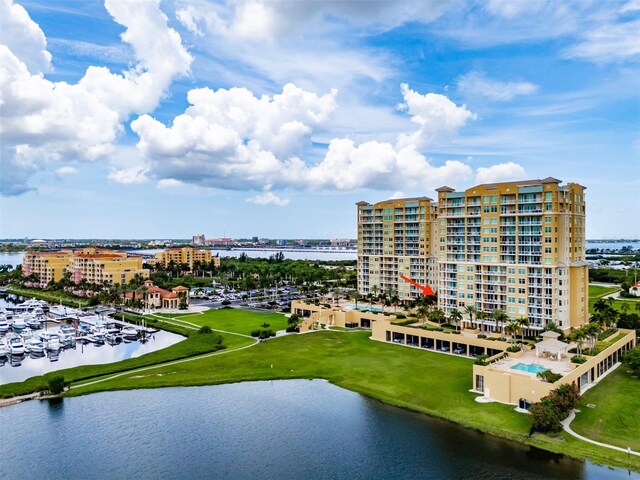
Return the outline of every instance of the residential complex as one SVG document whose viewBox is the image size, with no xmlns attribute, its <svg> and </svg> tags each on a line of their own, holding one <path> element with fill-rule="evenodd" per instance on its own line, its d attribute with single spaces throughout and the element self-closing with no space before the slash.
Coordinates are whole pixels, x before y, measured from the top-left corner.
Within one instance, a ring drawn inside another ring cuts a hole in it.
<svg viewBox="0 0 640 480">
<path fill-rule="evenodd" d="M 585 260 L 585 214 L 584 187 L 574 183 L 561 186 L 559 180 L 550 177 L 545 179 L 480 185 L 458 192 L 448 187 L 439 187 L 437 206 L 425 197 L 418 199 L 389 200 L 371 205 L 365 202 L 358 203 L 358 282 L 360 292 L 367 295 L 376 284 L 379 291 L 390 286 L 399 289 L 401 299 L 415 298 L 421 293 L 419 289 L 404 282 L 399 275 L 408 277 L 418 283 L 427 282 L 438 292 L 438 305 L 448 316 L 454 308 L 462 312 L 470 305 L 487 314 L 500 309 L 511 319 L 528 318 L 532 330 L 542 330 L 551 320 L 563 330 L 581 325 L 588 320 L 588 266 Z M 473 320 L 473 326 L 486 330 L 495 329 L 495 320 Z"/>
<path fill-rule="evenodd" d="M 169 248 L 155 255 L 155 261 L 156 265 L 162 265 L 165 269 L 172 263 L 177 266 L 183 265 L 187 265 L 189 271 L 192 271 L 195 263 L 197 262 L 204 263 L 209 263 L 213 261 L 216 266 L 220 265 L 220 258 L 212 256 L 211 250 L 203 250 L 190 247 L 184 247 L 182 248 Z"/>
<path fill-rule="evenodd" d="M 171 289 L 171 291 L 155 286 L 152 280 L 146 280 L 142 291 L 131 291 L 122 293 L 123 303 L 135 306 L 135 301 L 139 299 L 143 309 L 185 309 L 189 307 L 190 299 L 189 288 L 182 286 L 178 286 Z"/>
<path fill-rule="evenodd" d="M 130 256 L 125 252 L 120 251 L 94 248 L 90 247 L 74 251 L 28 252 L 24 255 L 22 266 L 24 277 L 33 274 L 38 274 L 40 286 L 45 287 L 50 281 L 60 281 L 67 272 L 72 281 L 77 284 L 84 280 L 90 283 L 126 284 L 137 275 L 147 278 L 150 270 L 142 268 L 142 258 L 138 256 Z"/>
<path fill-rule="evenodd" d="M 412 300 L 423 294 L 420 288 L 402 279 L 401 275 L 420 285 L 436 285 L 436 204 L 428 197 L 419 198 L 394 199 L 372 204 L 361 202 L 357 203 L 358 221 L 358 236 L 357 251 L 359 292 L 364 295 L 371 293 L 392 292 L 402 300 Z"/>
</svg>

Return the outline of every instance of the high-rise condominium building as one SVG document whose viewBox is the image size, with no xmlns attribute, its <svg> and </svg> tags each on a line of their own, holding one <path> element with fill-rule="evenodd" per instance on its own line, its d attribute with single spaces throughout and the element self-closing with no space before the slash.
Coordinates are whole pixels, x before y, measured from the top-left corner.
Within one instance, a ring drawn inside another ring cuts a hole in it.
<svg viewBox="0 0 640 480">
<path fill-rule="evenodd" d="M 358 242 L 357 246 L 358 268 L 358 287 L 361 294 L 366 295 L 370 293 L 390 293 L 398 296 L 400 300 L 408 300 L 416 298 L 422 294 L 421 289 L 402 279 L 401 275 L 420 285 L 436 285 L 436 247 L 435 243 L 436 223 L 436 204 L 428 197 L 419 198 L 393 199 L 373 204 L 362 202 L 357 203 L 358 217 Z"/>
<path fill-rule="evenodd" d="M 437 210 L 428 198 L 392 200 L 373 204 L 358 202 L 358 288 L 364 294 L 370 292 L 373 285 L 383 288 L 390 286 L 398 289 L 404 299 L 420 295 L 420 290 L 399 279 L 402 274 L 421 284 L 428 283 L 438 292 L 438 305 L 448 316 L 454 308 L 464 313 L 467 305 L 489 314 L 499 309 L 511 319 L 527 318 L 532 330 L 539 330 L 552 321 L 562 329 L 578 326 L 588 321 L 588 267 L 585 261 L 585 211 L 584 186 L 572 183 L 561 186 L 561 181 L 553 178 L 479 185 L 460 192 L 448 187 L 438 188 Z M 472 325 L 488 331 L 496 328 L 494 319 L 478 321 L 475 317 Z"/>
<path fill-rule="evenodd" d="M 468 304 L 483 312 L 503 311 L 511 319 L 528 318 L 531 329 L 542 329 L 551 320 L 563 329 L 581 325 L 588 320 L 588 266 L 585 260 L 585 212 L 584 187 L 573 182 L 561 187 L 560 180 L 549 178 L 536 180 L 479 185 L 461 192 L 446 187 L 438 188 L 438 228 L 439 306 L 448 314 L 454 307 L 462 311 Z M 493 319 L 477 325 L 486 329 L 493 328 Z"/>
</svg>

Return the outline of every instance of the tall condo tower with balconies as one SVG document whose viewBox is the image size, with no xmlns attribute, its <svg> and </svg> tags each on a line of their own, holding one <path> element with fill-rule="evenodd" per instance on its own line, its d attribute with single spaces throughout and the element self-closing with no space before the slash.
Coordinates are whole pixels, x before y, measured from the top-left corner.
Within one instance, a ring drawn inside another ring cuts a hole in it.
<svg viewBox="0 0 640 480">
<path fill-rule="evenodd" d="M 397 295 L 400 300 L 405 301 L 417 298 L 422 293 L 419 288 L 402 279 L 401 274 L 420 285 L 429 284 L 436 290 L 436 246 L 435 242 L 436 226 L 436 205 L 431 198 L 424 197 L 417 198 L 392 199 L 372 204 L 362 201 L 357 204 L 358 246 L 358 289 L 361 294 L 382 293 L 392 296 Z"/>
<path fill-rule="evenodd" d="M 463 312 L 467 305 L 489 314 L 500 309 L 511 319 L 528 318 L 531 330 L 540 330 L 551 321 L 564 330 L 581 325 L 588 320 L 588 266 L 585 260 L 585 187 L 571 182 L 561 187 L 560 180 L 550 177 L 544 179 L 479 185 L 460 192 L 448 187 L 438 188 L 437 252 L 438 278 L 438 305 L 448 314 L 455 308 Z M 493 330 L 497 327 L 493 319 L 480 320 L 474 319 L 473 326 L 485 330 Z"/>
</svg>

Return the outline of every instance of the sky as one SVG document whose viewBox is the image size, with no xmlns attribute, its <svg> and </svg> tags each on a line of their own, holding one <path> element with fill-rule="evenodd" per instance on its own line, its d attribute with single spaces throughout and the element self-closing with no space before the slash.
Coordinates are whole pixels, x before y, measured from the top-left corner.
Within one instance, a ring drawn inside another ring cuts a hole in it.
<svg viewBox="0 0 640 480">
<path fill-rule="evenodd" d="M 415 196 L 437 197 L 434 189 L 446 185 L 462 190 L 481 183 L 551 177 L 587 186 L 587 238 L 640 238 L 640 0 L 527 0 L 331 1 L 79 0 L 0 0 L 0 238 L 187 238 L 203 232 L 208 238 L 226 237 L 313 238 L 356 238 L 356 202 Z"/>
</svg>

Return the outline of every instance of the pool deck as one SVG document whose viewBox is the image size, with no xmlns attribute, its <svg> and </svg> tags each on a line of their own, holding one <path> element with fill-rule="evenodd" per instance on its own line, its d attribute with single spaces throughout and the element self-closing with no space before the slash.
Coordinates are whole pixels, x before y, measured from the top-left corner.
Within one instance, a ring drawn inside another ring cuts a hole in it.
<svg viewBox="0 0 640 480">
<path fill-rule="evenodd" d="M 536 357 L 535 351 L 528 351 L 530 352 L 525 352 L 523 356 L 517 358 L 505 357 L 496 362 L 491 364 L 491 367 L 500 370 L 504 370 L 521 373 L 528 374 L 534 377 L 538 374 L 532 372 L 528 372 L 521 370 L 513 370 L 512 367 L 520 363 L 538 365 L 550 370 L 555 373 L 564 375 L 572 371 L 570 360 L 571 354 L 568 355 L 563 359 L 559 361 L 541 357 Z"/>
</svg>

